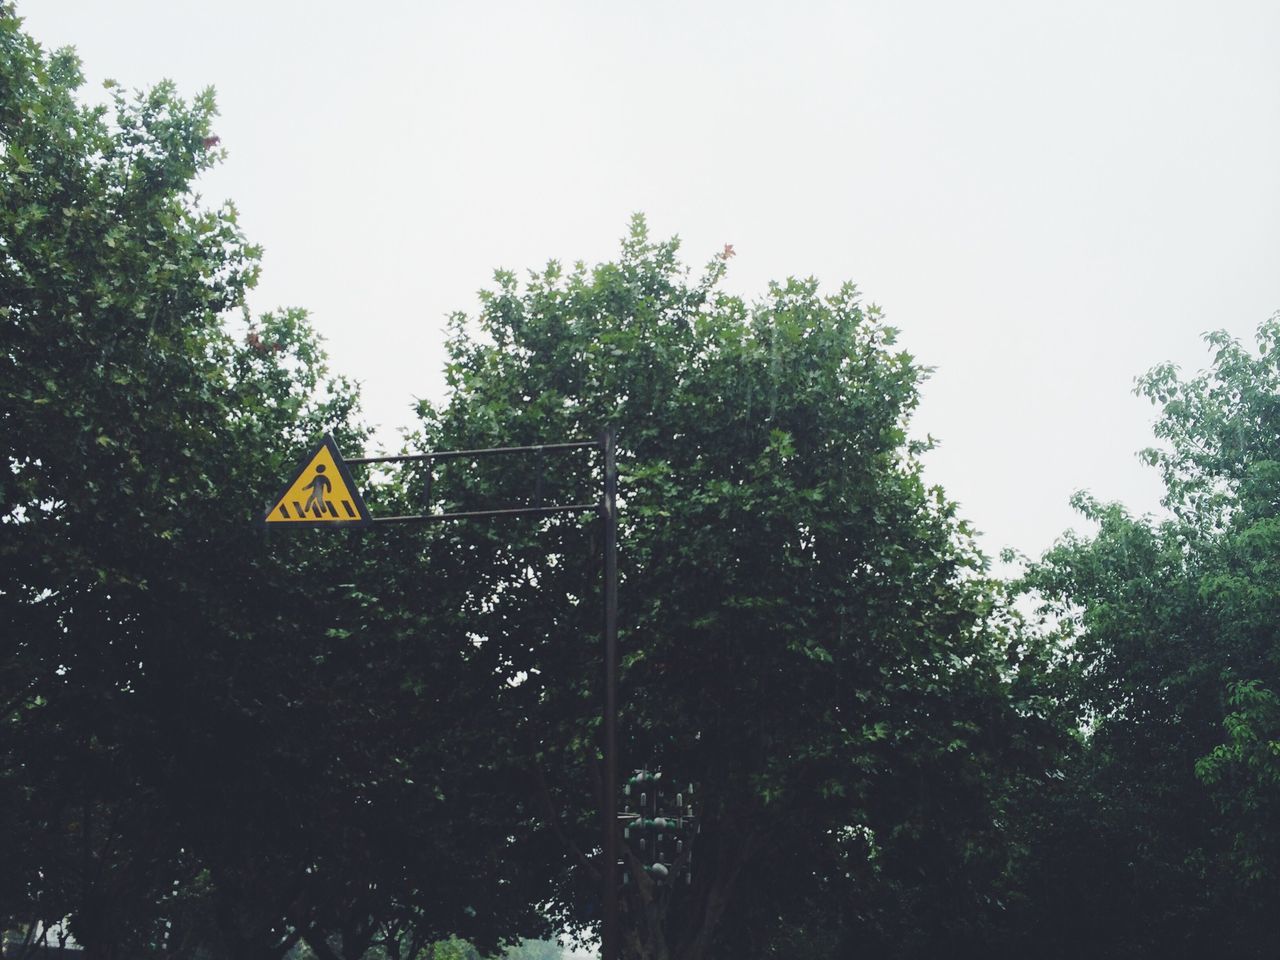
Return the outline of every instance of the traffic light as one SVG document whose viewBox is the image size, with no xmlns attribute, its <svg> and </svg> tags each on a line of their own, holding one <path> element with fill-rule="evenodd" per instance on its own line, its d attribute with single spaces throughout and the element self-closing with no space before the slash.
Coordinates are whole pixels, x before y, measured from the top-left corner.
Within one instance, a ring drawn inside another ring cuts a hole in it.
<svg viewBox="0 0 1280 960">
<path fill-rule="evenodd" d="M 693 783 L 674 794 L 674 805 L 668 802 L 661 769 L 651 771 L 647 769 L 635 770 L 623 786 L 624 810 L 618 817 L 623 824 L 623 837 L 641 862 L 645 873 L 658 884 L 673 883 L 682 877 L 686 885 L 691 884 L 692 840 L 699 830 L 691 801 L 694 790 Z M 623 884 L 630 884 L 629 872 L 623 872 Z"/>
</svg>

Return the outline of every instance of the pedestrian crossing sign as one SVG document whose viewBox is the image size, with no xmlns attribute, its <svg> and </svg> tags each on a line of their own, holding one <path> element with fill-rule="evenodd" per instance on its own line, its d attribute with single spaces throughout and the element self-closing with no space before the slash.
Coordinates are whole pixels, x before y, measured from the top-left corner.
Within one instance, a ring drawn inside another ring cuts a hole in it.
<svg viewBox="0 0 1280 960">
<path fill-rule="evenodd" d="M 321 525 L 364 525 L 370 522 L 368 511 L 331 435 L 326 435 L 319 446 L 287 485 L 264 518 L 264 522 L 270 524 Z"/>
</svg>

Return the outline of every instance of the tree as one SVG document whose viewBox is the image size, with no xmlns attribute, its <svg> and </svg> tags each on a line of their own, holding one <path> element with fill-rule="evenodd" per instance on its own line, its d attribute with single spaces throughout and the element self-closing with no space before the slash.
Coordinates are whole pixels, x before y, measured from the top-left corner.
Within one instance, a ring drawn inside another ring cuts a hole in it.
<svg viewBox="0 0 1280 960">
<path fill-rule="evenodd" d="M 999 771 L 1024 768 L 1041 747 L 1043 707 L 1028 672 L 1033 659 L 1018 644 L 966 525 L 940 490 L 924 485 L 917 456 L 928 446 L 906 436 L 923 371 L 893 344 L 895 333 L 850 285 L 824 298 L 813 281 L 788 281 L 754 306 L 717 290 L 726 262 L 720 256 L 692 283 L 677 259 L 677 242 L 653 242 L 637 216 L 617 262 L 565 272 L 555 262 L 523 284 L 500 270 L 475 322 L 455 317 L 448 370 L 450 397 L 440 409 L 423 403 L 421 444 L 429 449 L 546 443 L 617 428 L 620 447 L 624 765 L 661 764 L 681 781 L 697 781 L 703 832 L 692 845 L 692 887 L 656 886 L 634 850 L 627 855 L 626 957 L 690 959 L 747 952 L 787 918 L 814 906 L 856 914 L 887 886 L 911 894 L 917 937 L 932 944 L 964 935 L 966 919 L 1000 871 Z M 453 556 L 475 589 L 467 627 L 504 682 L 510 724 L 525 729 L 532 804 L 540 811 L 548 857 L 562 852 L 555 904 L 563 920 L 590 924 L 600 917 L 596 844 L 599 543 L 591 520 L 553 518 L 493 532 L 467 531 Z M 594 497 L 600 465 L 579 460 L 518 469 L 489 461 L 441 471 L 432 489 L 452 507 L 527 501 L 537 486 L 547 502 L 581 502 Z"/>
<path fill-rule="evenodd" d="M 0 312 L 1 444 L 7 463 L 0 498 L 5 534 L 0 559 L 0 596 L 9 640 L 4 647 L 5 794 L 13 832 L 5 838 L 14 889 L 3 900 L 23 919 L 57 920 L 75 911 L 77 932 L 88 942 L 133 935 L 106 927 L 131 922 L 110 906 L 108 883 L 132 883 L 132 866 L 152 860 L 151 842 L 135 847 L 147 806 L 131 765 L 148 747 L 132 712 L 142 658 L 153 655 L 133 626 L 150 611 L 170 611 L 155 574 L 192 563 L 179 545 L 200 536 L 191 520 L 216 494 L 209 481 L 224 459 L 210 449 L 213 395 L 229 386 L 223 365 L 230 346 L 215 325 L 219 314 L 235 306 L 254 275 L 254 251 L 239 235 L 232 210 L 197 212 L 187 202 L 189 180 L 217 157 L 206 143 L 213 106 L 207 94 L 188 107 L 165 85 L 132 101 L 117 93 L 117 129 L 112 129 L 105 110 L 82 108 L 73 97 L 82 77 L 68 50 L 47 56 L 23 33 L 9 5 L 0 12 L 3 69 Z M 118 869 L 104 870 L 97 853 L 110 848 Z M 136 818 L 128 843 L 114 828 Z"/>
<path fill-rule="evenodd" d="M 1159 366 L 1140 380 L 1138 390 L 1162 409 L 1155 436 L 1165 444 L 1143 454 L 1162 473 L 1169 519 L 1157 522 L 1081 495 L 1075 503 L 1099 528 L 1092 537 L 1068 536 L 1031 569 L 1028 581 L 1046 599 L 1078 666 L 1078 693 L 1087 718 L 1087 735 L 1058 792 L 1041 814 L 1051 823 L 1035 854 L 1038 883 L 1028 902 L 1023 934 L 1033 942 L 1045 929 L 1062 930 L 1055 956 L 1270 955 L 1277 930 L 1267 906 L 1280 876 L 1271 827 L 1276 810 L 1275 766 L 1267 756 L 1275 730 L 1276 650 L 1280 548 L 1275 507 L 1280 486 L 1280 368 L 1275 355 L 1280 326 L 1275 319 L 1259 328 L 1257 355 L 1221 332 L 1207 337 L 1215 355 L 1212 369 L 1186 380 L 1170 365 Z"/>
<path fill-rule="evenodd" d="M 1187 531 L 1186 540 L 1196 552 L 1197 591 L 1200 619 L 1213 642 L 1202 676 L 1217 694 L 1213 719 L 1220 719 L 1219 742 L 1196 763 L 1195 772 L 1206 785 L 1222 817 L 1215 825 L 1220 840 L 1232 844 L 1224 859 L 1232 881 L 1226 885 L 1231 896 L 1237 883 L 1251 904 L 1280 890 L 1280 854 L 1273 827 L 1280 805 L 1276 758 L 1276 690 L 1280 690 L 1280 518 L 1276 515 L 1280 495 L 1280 315 L 1258 327 L 1256 353 L 1221 332 L 1207 338 L 1215 353 L 1211 370 L 1184 381 L 1169 367 L 1158 368 L 1143 380 L 1143 391 L 1163 405 L 1163 417 L 1156 433 L 1168 446 L 1148 452 L 1148 459 L 1160 468 L 1168 491 L 1166 502 Z M 1270 940 L 1276 927 L 1256 920 L 1254 930 Z"/>
<path fill-rule="evenodd" d="M 0 430 L 0 623 L 0 928 L 63 919 L 92 956 L 279 958 L 302 939 L 323 957 L 360 957 L 374 942 L 402 955 L 455 930 L 485 945 L 543 929 L 530 888 L 503 880 L 517 817 L 499 788 L 503 763 L 472 723 L 486 720 L 484 663 L 432 642 L 457 623 L 449 595 L 408 606 L 400 598 L 419 592 L 424 553 L 437 562 L 448 542 L 413 533 L 365 541 L 358 535 L 266 538 L 256 522 L 268 497 L 307 446 L 326 430 L 354 448 L 364 437 L 351 384 L 328 374 L 324 355 L 301 310 L 265 314 L 235 338 L 229 328 L 258 272 L 258 252 L 240 233 L 233 206 L 206 209 L 194 193 L 195 178 L 219 158 L 211 91 L 185 102 L 168 82 L 132 95 L 114 89 L 110 108 L 81 106 L 79 64 L 70 50 L 47 54 L 23 32 L 11 4 L 0 5 Z M 399 496 L 393 485 L 370 492 L 376 505 Z"/>
</svg>

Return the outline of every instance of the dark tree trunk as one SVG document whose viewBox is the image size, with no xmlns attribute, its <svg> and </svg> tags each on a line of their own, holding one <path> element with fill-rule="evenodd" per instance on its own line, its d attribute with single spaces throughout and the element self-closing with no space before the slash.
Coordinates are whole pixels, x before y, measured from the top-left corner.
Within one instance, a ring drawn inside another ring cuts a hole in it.
<svg viewBox="0 0 1280 960">
<path fill-rule="evenodd" d="M 738 878 L 756 846 L 756 835 L 750 834 L 741 843 L 723 846 L 715 860 L 714 873 L 704 886 L 691 888 L 699 898 L 692 906 L 692 914 L 686 929 L 668 930 L 667 904 L 638 861 L 631 857 L 628 864 L 632 881 L 626 900 L 626 910 L 621 948 L 622 960 L 705 960 L 731 900 Z M 682 891 L 671 891 L 667 896 L 680 896 Z"/>
</svg>

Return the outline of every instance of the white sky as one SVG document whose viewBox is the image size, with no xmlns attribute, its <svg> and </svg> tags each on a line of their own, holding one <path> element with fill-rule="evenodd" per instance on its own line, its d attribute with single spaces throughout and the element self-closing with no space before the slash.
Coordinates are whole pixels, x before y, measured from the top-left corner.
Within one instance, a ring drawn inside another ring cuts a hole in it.
<svg viewBox="0 0 1280 960">
<path fill-rule="evenodd" d="M 327 340 L 335 367 L 363 381 L 366 413 L 393 445 L 415 396 L 441 397 L 442 325 L 448 311 L 473 308 L 494 267 L 535 268 L 549 259 L 611 259 L 632 211 L 646 211 L 655 235 L 679 234 L 695 268 L 731 241 L 729 290 L 761 295 L 769 278 L 814 274 L 830 288 L 850 278 L 903 330 L 905 345 L 938 372 L 926 386 L 915 429 L 942 439 L 927 468 L 982 531 L 990 553 L 1008 545 L 1036 555 L 1074 521 L 1066 498 L 1080 487 L 1143 511 L 1156 509 L 1160 485 L 1134 454 L 1150 441 L 1151 408 L 1130 393 L 1134 376 L 1167 359 L 1195 371 L 1208 361 L 1199 334 L 1220 327 L 1246 338 L 1280 303 L 1280 2 L 861 2 L 831 3 L 348 2 L 265 0 L 17 0 L 30 32 L 48 46 L 76 45 L 94 89 L 107 76 L 133 87 L 172 77 L 186 94 L 215 85 L 222 115 L 216 127 L 231 158 L 203 184 L 208 200 L 235 199 L 250 238 L 266 245 L 265 272 L 252 306 L 304 305 Z"/>
</svg>

